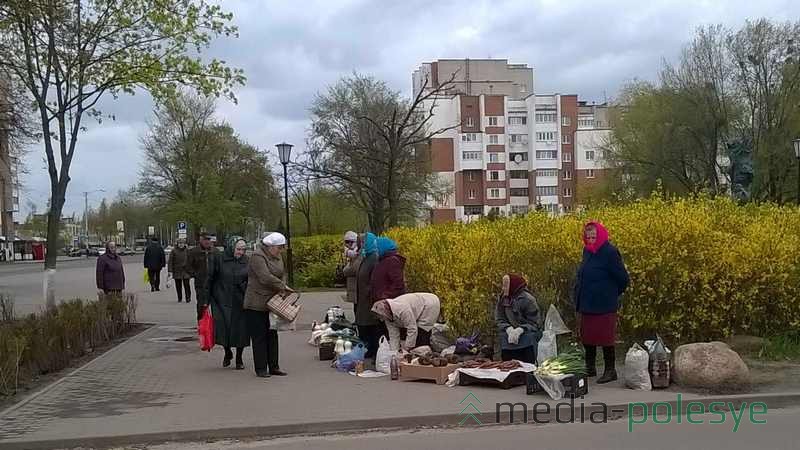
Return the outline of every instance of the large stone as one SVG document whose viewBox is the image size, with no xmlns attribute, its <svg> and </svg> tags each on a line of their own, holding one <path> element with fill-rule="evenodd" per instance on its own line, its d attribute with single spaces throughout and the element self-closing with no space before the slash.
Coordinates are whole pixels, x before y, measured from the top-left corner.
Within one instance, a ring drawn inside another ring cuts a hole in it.
<svg viewBox="0 0 800 450">
<path fill-rule="evenodd" d="M 711 342 L 709 343 L 697 343 L 682 345 L 675 350 L 673 359 L 674 375 L 674 381 L 679 385 L 693 387 L 713 389 L 725 389 L 741 387 L 750 383 L 749 369 L 740 356 L 726 344 L 722 342 Z"/>
</svg>

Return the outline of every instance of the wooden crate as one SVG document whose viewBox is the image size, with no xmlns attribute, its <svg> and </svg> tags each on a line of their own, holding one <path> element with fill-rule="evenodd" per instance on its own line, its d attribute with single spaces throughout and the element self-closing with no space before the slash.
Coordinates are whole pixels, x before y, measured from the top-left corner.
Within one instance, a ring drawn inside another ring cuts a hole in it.
<svg viewBox="0 0 800 450">
<path fill-rule="evenodd" d="M 434 381 L 438 384 L 441 385 L 446 383 L 450 374 L 456 370 L 459 366 L 458 364 L 448 364 L 447 366 L 441 367 L 428 366 L 412 364 L 402 362 L 404 363 L 400 363 L 400 377 L 404 379 L 417 379 Z"/>
</svg>

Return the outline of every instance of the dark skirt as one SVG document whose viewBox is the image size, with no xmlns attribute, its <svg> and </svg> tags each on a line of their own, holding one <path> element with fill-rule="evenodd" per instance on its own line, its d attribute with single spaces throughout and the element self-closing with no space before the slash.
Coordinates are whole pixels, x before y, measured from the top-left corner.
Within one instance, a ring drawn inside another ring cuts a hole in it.
<svg viewBox="0 0 800 450">
<path fill-rule="evenodd" d="M 617 313 L 608 313 L 606 314 L 581 314 L 581 339 L 583 344 L 595 346 L 611 346 L 615 345 L 616 335 Z"/>
</svg>

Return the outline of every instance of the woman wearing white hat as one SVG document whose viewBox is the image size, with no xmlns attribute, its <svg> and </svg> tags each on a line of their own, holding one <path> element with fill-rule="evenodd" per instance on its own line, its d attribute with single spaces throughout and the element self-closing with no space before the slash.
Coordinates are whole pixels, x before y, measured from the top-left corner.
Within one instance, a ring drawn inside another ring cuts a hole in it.
<svg viewBox="0 0 800 450">
<path fill-rule="evenodd" d="M 254 252 L 250 260 L 248 271 L 248 283 L 244 301 L 244 307 L 248 331 L 252 344 L 253 357 L 255 370 L 258 377 L 268 378 L 272 375 L 283 376 L 288 374 L 280 370 L 278 362 L 278 331 L 270 328 L 269 314 L 266 304 L 274 295 L 293 291 L 285 284 L 287 276 L 281 255 L 285 248 L 286 239 L 281 233 L 272 233 L 263 238 L 261 245 Z"/>
</svg>

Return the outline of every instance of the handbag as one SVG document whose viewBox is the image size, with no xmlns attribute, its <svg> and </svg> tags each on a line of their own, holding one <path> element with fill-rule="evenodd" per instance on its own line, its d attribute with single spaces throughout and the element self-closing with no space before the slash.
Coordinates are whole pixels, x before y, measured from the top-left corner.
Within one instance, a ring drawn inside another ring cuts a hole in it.
<svg viewBox="0 0 800 450">
<path fill-rule="evenodd" d="M 213 318 L 210 313 L 208 304 L 203 309 L 202 315 L 198 323 L 198 331 L 201 349 L 203 351 L 211 351 L 215 344 L 214 327 Z"/>
<path fill-rule="evenodd" d="M 266 305 L 267 309 L 282 319 L 290 323 L 295 321 L 300 311 L 300 305 L 296 304 L 300 296 L 298 293 L 291 293 L 284 297 L 280 294 L 277 294 L 267 301 Z"/>
</svg>

